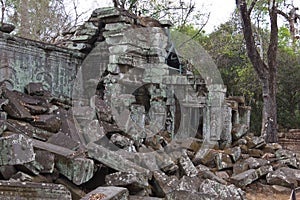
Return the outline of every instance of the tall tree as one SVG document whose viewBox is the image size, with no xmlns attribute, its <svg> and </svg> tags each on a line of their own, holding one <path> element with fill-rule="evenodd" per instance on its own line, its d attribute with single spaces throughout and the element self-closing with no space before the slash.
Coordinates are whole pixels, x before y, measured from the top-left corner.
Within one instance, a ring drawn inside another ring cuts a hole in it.
<svg viewBox="0 0 300 200">
<path fill-rule="evenodd" d="M 264 134 L 266 142 L 269 143 L 278 142 L 277 129 L 277 113 L 276 94 L 277 90 L 276 86 L 277 72 L 277 62 L 278 40 L 278 30 L 277 19 L 278 15 L 277 8 L 277 4 L 276 0 L 269 0 L 268 5 L 268 12 L 270 23 L 270 38 L 267 53 L 267 61 L 264 60 L 257 48 L 254 36 L 253 25 L 251 18 L 251 13 L 254 7 L 258 0 L 253 0 L 249 6 L 248 3 L 249 1 L 245 0 L 236 0 L 236 4 L 241 16 L 242 21 L 243 33 L 246 44 L 247 52 L 249 58 L 257 74 L 262 86 L 263 103 L 262 120 L 262 134 Z"/>
</svg>

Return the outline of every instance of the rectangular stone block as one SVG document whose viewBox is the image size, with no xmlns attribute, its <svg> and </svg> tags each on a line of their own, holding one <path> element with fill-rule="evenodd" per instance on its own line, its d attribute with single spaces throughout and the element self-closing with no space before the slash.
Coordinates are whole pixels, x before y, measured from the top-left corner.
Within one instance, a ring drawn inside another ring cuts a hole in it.
<svg viewBox="0 0 300 200">
<path fill-rule="evenodd" d="M 110 186 L 108 187 L 99 187 L 89 193 L 82 198 L 81 200 L 91 200 L 95 199 L 104 200 L 129 200 L 129 193 L 127 189 L 122 187 L 116 187 Z"/>
<path fill-rule="evenodd" d="M 70 193 L 63 185 L 55 184 L 44 183 L 22 182 L 21 182 L 0 181 L 0 199 L 15 200 L 24 200 L 28 199 L 33 200 L 39 200 L 43 199 L 52 200 L 72 200 L 71 194 Z"/>
<path fill-rule="evenodd" d="M 55 165 L 54 158 L 55 158 L 54 154 L 47 151 L 41 150 L 36 149 L 34 152 L 35 152 L 35 160 L 29 163 L 24 164 L 24 166 L 32 172 L 37 175 L 40 173 L 53 173 L 54 169 L 54 163 Z"/>
<path fill-rule="evenodd" d="M 51 132 L 55 133 L 59 131 L 61 124 L 60 118 L 56 115 L 52 115 L 48 114 L 50 115 L 40 115 L 36 116 L 34 120 L 31 122 L 30 123 L 34 126 L 48 131 Z"/>
<path fill-rule="evenodd" d="M 7 89 L 4 89 L 3 92 L 3 97 L 9 100 L 8 104 L 2 106 L 3 110 L 7 112 L 9 116 L 19 119 L 30 120 L 34 119 L 33 118 L 27 109 L 23 106 L 21 102 L 22 102 L 14 92 Z"/>
<path fill-rule="evenodd" d="M 115 152 L 109 150 L 102 146 L 98 145 L 94 143 L 87 144 L 88 156 L 104 164 L 109 167 L 118 171 L 125 171 L 129 173 L 139 173 L 150 174 L 150 171 L 137 165 L 134 163 L 124 158 L 120 155 Z"/>
<path fill-rule="evenodd" d="M 249 170 L 248 170 L 239 174 L 235 175 L 231 177 L 231 182 L 235 184 L 236 186 L 240 187 L 244 187 L 250 184 L 254 181 L 258 179 L 258 175 L 255 169 L 251 169 Z"/>
<path fill-rule="evenodd" d="M 33 148 L 32 140 L 20 134 L 16 134 L 9 136 L 0 138 L 0 165 L 15 165 L 27 163 L 33 161 L 35 158 L 35 154 Z"/>
<path fill-rule="evenodd" d="M 94 173 L 94 164 L 93 160 L 85 158 L 69 158 L 58 156 L 57 157 L 56 166 L 60 173 L 67 177 L 70 180 L 77 185 L 79 185 L 88 181 L 93 177 Z"/>
<path fill-rule="evenodd" d="M 107 175 L 106 174 L 105 180 L 106 184 L 112 186 L 116 186 L 125 187 L 129 190 L 130 194 L 135 194 L 140 191 L 149 187 L 148 178 L 148 177 L 140 173 L 131 173 L 121 172 L 117 172 Z"/>
<path fill-rule="evenodd" d="M 35 127 L 28 123 L 27 122 L 10 119 L 8 119 L 7 122 L 7 129 L 12 132 L 22 134 L 24 134 L 29 137 L 38 139 L 44 141 L 45 141 L 54 134 L 48 131 Z"/>
</svg>

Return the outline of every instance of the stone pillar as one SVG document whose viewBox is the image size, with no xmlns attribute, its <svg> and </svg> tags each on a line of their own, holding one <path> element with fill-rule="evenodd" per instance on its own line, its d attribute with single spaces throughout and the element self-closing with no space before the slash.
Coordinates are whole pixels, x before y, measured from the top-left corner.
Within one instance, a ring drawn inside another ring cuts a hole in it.
<svg viewBox="0 0 300 200">
<path fill-rule="evenodd" d="M 220 141 L 223 128 L 223 115 L 222 115 L 226 89 L 224 85 L 218 84 L 207 85 L 208 89 L 207 104 L 204 110 L 203 131 L 204 141 L 206 144 L 210 144 L 215 145 Z"/>
<path fill-rule="evenodd" d="M 239 107 L 239 111 L 240 119 L 239 117 L 240 123 L 241 124 L 245 124 L 249 129 L 250 127 L 250 121 L 251 107 L 249 106 L 241 106 Z"/>
<path fill-rule="evenodd" d="M 232 137 L 231 133 L 232 129 L 232 108 L 229 106 L 225 104 L 223 107 L 223 114 L 222 112 L 223 118 L 223 128 L 220 139 L 221 139 L 221 144 L 219 144 L 223 147 L 230 147 L 232 142 Z"/>
</svg>

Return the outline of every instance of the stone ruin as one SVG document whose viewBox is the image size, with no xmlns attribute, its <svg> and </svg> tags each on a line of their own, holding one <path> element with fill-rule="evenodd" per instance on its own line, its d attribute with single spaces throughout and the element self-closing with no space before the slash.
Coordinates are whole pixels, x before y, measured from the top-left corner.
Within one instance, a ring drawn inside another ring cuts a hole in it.
<svg viewBox="0 0 300 200">
<path fill-rule="evenodd" d="M 291 174 L 300 174 L 298 158 L 291 151 L 283 149 L 279 144 L 265 144 L 263 138 L 252 135 L 248 131 L 250 120 L 250 110 L 242 97 L 225 97 L 226 87 L 198 73 L 193 72 L 193 65 L 182 58 L 175 49 L 170 34 L 170 24 L 145 17 L 136 16 L 126 11 L 113 8 L 101 8 L 95 10 L 87 22 L 61 37 L 55 46 L 31 41 L 0 32 L 0 78 L 1 82 L 0 115 L 0 175 L 0 196 L 9 199 L 146 199 L 246 199 L 243 190 L 252 183 L 260 181 L 266 185 L 297 186 L 300 179 Z"/>
</svg>

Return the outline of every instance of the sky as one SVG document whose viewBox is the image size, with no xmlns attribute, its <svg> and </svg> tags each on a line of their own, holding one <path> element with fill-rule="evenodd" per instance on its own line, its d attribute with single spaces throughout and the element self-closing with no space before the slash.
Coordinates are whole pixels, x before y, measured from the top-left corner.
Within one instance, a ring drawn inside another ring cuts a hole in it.
<svg viewBox="0 0 300 200">
<path fill-rule="evenodd" d="M 235 8 L 235 0 L 193 0 L 196 2 L 196 6 L 200 9 L 203 5 L 207 12 L 210 12 L 210 18 L 207 24 L 204 28 L 204 29 L 207 33 L 211 32 L 221 24 L 227 22 Z M 77 1 L 80 2 L 79 6 L 81 10 L 86 10 L 90 9 L 90 11 L 89 16 L 92 11 L 93 10 L 99 7 L 113 6 L 112 5 L 112 0 L 86 0 L 84 1 Z M 296 6 L 300 7 L 300 0 L 292 0 Z M 170 1 L 174 1 L 176 0 L 172 0 Z"/>
<path fill-rule="evenodd" d="M 209 13 L 210 11 L 210 18 L 208 22 L 208 23 L 204 29 L 208 32 L 212 32 L 214 29 L 214 27 L 216 27 L 222 23 L 226 22 L 229 18 L 231 13 L 234 11 L 235 5 L 235 0 L 195 0 L 196 4 L 196 7 L 201 8 L 202 4 L 206 8 Z M 80 10 L 86 10 L 90 9 L 91 11 L 99 7 L 112 6 L 112 0 L 87 0 L 83 1 L 79 1 L 79 6 Z"/>
</svg>

